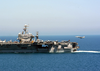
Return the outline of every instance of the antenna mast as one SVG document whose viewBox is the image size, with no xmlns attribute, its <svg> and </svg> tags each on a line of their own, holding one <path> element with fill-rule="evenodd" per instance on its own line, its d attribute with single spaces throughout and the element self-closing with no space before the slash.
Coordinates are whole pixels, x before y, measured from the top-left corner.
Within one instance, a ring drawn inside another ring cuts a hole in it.
<svg viewBox="0 0 100 71">
<path fill-rule="evenodd" d="M 27 30 L 28 25 L 26 23 L 24 27 L 26 28 L 22 29 L 25 31 L 25 35 L 28 31 Z"/>
</svg>

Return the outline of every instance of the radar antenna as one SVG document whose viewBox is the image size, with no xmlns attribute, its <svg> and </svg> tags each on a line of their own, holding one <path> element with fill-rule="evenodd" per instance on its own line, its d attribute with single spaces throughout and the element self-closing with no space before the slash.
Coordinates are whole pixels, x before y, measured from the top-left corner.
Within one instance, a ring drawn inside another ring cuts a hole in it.
<svg viewBox="0 0 100 71">
<path fill-rule="evenodd" d="M 36 41 L 38 38 L 38 32 L 36 32 Z"/>
</svg>

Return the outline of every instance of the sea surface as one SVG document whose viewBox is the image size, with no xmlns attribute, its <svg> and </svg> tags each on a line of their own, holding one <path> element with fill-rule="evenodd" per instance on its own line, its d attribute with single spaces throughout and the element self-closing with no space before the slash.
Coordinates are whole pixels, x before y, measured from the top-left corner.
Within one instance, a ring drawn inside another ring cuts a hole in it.
<svg viewBox="0 0 100 71">
<path fill-rule="evenodd" d="M 84 39 L 80 39 L 75 37 L 76 36 L 70 35 L 71 36 L 67 35 L 68 36 L 64 35 L 66 36 L 40 36 L 39 38 L 45 41 L 46 40 L 50 40 L 54 41 L 56 40 L 60 41 L 65 40 L 70 40 L 70 42 L 78 42 L 78 44 L 80 47 L 77 52 L 71 53 L 29 53 L 23 54 L 25 53 L 21 54 L 11 53 L 6 54 L 8 53 L 1 53 L 0 56 L 0 71 L 100 71 L 100 35 L 86 35 Z M 17 42 L 17 36 L 0 36 L 0 39 L 3 40 L 9 41 L 10 40 L 14 41 L 16 40 Z"/>
</svg>

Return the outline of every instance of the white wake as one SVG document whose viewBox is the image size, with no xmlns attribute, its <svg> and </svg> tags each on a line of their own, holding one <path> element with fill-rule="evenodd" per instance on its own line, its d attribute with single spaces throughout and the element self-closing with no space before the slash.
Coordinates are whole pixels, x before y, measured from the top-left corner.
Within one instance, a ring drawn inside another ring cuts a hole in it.
<svg viewBox="0 0 100 71">
<path fill-rule="evenodd" d="M 77 50 L 79 51 L 75 51 L 75 53 L 81 53 L 79 52 L 86 53 L 100 53 L 100 51 L 94 51 L 82 50 Z"/>
</svg>

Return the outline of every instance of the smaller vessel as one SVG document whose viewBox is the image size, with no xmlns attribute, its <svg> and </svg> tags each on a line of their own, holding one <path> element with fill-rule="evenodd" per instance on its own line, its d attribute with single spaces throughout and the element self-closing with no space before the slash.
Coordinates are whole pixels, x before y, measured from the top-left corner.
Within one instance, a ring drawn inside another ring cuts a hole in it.
<svg viewBox="0 0 100 71">
<path fill-rule="evenodd" d="M 76 36 L 76 37 L 81 39 L 84 38 L 85 38 L 85 36 L 81 37 L 82 36 Z"/>
</svg>

